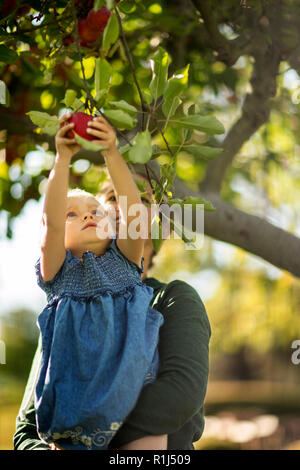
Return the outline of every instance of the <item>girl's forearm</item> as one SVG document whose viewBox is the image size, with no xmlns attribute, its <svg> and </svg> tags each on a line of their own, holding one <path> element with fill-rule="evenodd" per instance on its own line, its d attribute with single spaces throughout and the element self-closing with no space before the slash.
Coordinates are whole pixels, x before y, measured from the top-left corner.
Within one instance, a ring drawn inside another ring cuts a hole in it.
<svg viewBox="0 0 300 470">
<path fill-rule="evenodd" d="M 70 158 L 62 158 L 57 154 L 54 166 L 49 176 L 43 212 L 43 218 L 44 222 L 48 227 L 52 227 L 58 230 L 64 230 L 65 226 L 66 209 L 69 178 L 69 170 Z"/>
<path fill-rule="evenodd" d="M 127 204 L 129 209 L 131 204 L 141 203 L 140 193 L 129 169 L 126 163 L 121 155 L 117 149 L 113 151 L 105 154 L 104 157 L 106 164 L 106 166 L 113 184 L 116 194 L 118 200 L 120 196 L 127 196 Z"/>
</svg>

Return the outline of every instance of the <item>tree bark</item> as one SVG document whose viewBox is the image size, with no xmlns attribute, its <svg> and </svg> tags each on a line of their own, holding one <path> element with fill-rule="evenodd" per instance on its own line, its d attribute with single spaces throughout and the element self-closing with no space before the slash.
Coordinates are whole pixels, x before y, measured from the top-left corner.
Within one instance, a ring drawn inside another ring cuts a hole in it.
<svg viewBox="0 0 300 470">
<path fill-rule="evenodd" d="M 175 197 L 182 197 L 188 194 L 198 197 L 203 197 L 211 202 L 217 210 L 213 212 L 209 212 L 205 211 L 204 218 L 204 234 L 213 238 L 236 246 L 254 255 L 258 256 L 264 260 L 281 269 L 289 272 L 296 277 L 300 277 L 300 259 L 297 255 L 300 249 L 300 238 L 286 231 L 275 226 L 263 218 L 253 215 L 247 213 L 222 200 L 218 193 L 208 191 L 199 193 L 190 191 L 182 181 L 176 178 L 174 185 Z"/>
</svg>

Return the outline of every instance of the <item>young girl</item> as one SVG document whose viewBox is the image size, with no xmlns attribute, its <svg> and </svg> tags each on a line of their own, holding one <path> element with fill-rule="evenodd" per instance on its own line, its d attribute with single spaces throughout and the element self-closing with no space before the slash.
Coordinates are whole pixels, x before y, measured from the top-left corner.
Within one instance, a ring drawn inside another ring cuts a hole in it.
<svg viewBox="0 0 300 470">
<path fill-rule="evenodd" d="M 39 286 L 46 292 L 48 304 L 38 318 L 43 344 L 43 359 L 35 394 L 36 421 L 40 437 L 54 449 L 102 450 L 107 449 L 109 443 L 133 408 L 144 384 L 154 381 L 158 365 L 157 348 L 159 329 L 163 321 L 162 315 L 149 306 L 154 290 L 142 283 L 140 276 L 143 271 L 142 258 L 144 240 L 140 237 L 136 239 L 131 238 L 127 230 L 134 217 L 130 216 L 129 209 L 132 204 L 141 203 L 139 192 L 125 161 L 117 150 L 115 132 L 102 117 L 98 117 L 89 123 L 89 133 L 95 137 L 94 141 L 107 148 L 102 153 L 118 198 L 126 195 L 128 211 L 119 221 L 119 229 L 124 228 L 128 237 L 111 239 L 107 236 L 99 238 L 96 228 L 106 214 L 100 210 L 99 202 L 93 195 L 77 190 L 68 193 L 69 166 L 72 157 L 80 148 L 75 139 L 68 138 L 67 134 L 74 125 L 66 123 L 70 115 L 61 117 L 61 127 L 56 136 L 57 157 L 49 178 L 44 207 L 40 258 L 36 265 Z M 127 445 L 125 449 L 167 449 L 167 435 L 142 438 Z"/>
</svg>

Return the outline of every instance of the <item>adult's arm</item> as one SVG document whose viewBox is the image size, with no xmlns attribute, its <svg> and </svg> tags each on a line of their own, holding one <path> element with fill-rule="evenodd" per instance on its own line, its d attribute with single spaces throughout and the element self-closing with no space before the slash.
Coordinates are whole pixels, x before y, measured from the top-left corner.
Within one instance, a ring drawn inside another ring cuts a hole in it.
<svg viewBox="0 0 300 470">
<path fill-rule="evenodd" d="M 41 342 L 39 342 L 33 361 L 30 374 L 29 376 L 24 395 L 16 421 L 16 431 L 13 437 L 14 447 L 15 450 L 50 450 L 49 446 L 41 441 L 38 435 L 35 417 L 34 398 L 34 394 L 36 382 L 39 373 L 41 362 L 41 356 L 42 352 L 41 347 Z"/>
<path fill-rule="evenodd" d="M 112 442 L 112 447 L 117 447 L 146 435 L 165 434 L 171 435 L 179 431 L 195 416 L 202 411 L 206 392 L 209 369 L 209 343 L 211 332 L 205 308 L 197 292 L 193 288 L 183 281 L 173 281 L 166 285 L 158 300 L 152 306 L 164 315 L 164 323 L 160 331 L 159 346 L 160 364 L 157 379 L 144 387 L 134 409 Z"/>
</svg>

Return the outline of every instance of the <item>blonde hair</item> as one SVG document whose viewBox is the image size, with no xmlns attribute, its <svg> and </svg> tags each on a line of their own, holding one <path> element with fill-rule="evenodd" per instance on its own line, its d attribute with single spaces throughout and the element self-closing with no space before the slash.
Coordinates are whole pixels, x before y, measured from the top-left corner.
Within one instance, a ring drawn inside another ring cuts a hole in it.
<svg viewBox="0 0 300 470">
<path fill-rule="evenodd" d="M 67 197 L 75 197 L 79 196 L 84 197 L 92 197 L 96 199 L 94 194 L 93 196 L 93 194 L 86 191 L 80 188 L 73 188 L 68 190 Z"/>
</svg>

